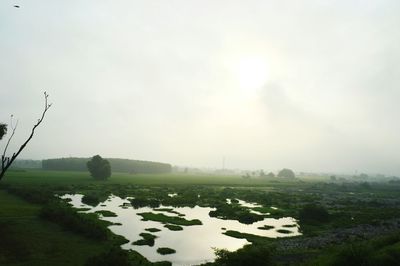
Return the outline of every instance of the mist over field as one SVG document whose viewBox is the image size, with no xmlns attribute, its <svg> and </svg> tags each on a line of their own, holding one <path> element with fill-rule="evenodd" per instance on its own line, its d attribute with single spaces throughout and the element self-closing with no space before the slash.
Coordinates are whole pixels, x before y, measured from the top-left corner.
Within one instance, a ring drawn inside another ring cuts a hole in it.
<svg viewBox="0 0 400 266">
<path fill-rule="evenodd" d="M 399 1 L 226 1 L 60 1 L 41 0 L 20 2 L 21 8 L 14 8 L 8 0 L 0 2 L 0 100 L 0 121 L 8 124 L 11 113 L 19 120 L 19 127 L 9 150 L 15 150 L 26 137 L 42 110 L 42 91 L 47 90 L 54 105 L 37 133 L 20 158 L 39 159 L 74 156 L 87 157 L 99 154 L 105 157 L 159 161 L 183 166 L 221 168 L 224 156 L 226 168 L 277 170 L 287 166 L 297 171 L 317 171 L 353 173 L 360 172 L 400 175 L 400 125 L 398 121 L 400 92 Z"/>
</svg>

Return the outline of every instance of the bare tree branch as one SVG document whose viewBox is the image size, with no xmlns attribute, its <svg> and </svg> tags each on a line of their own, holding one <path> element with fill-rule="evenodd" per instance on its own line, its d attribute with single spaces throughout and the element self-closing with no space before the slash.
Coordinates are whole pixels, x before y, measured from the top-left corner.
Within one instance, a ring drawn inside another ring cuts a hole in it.
<svg viewBox="0 0 400 266">
<path fill-rule="evenodd" d="M 7 152 L 8 145 L 15 132 L 15 130 L 17 126 L 13 127 L 13 132 L 7 143 L 1 159 L 2 160 L 1 165 L 0 180 L 3 178 L 5 173 L 14 161 L 26 146 L 32 138 L 34 135 L 36 128 L 40 125 L 44 118 L 46 113 L 48 110 L 52 105 L 53 104 L 48 104 L 48 96 L 47 92 L 44 92 L 45 100 L 45 106 L 41 116 L 33 127 L 31 131 L 31 133 L 27 139 L 20 147 L 17 152 L 12 154 L 11 158 L 5 156 L 6 150 Z"/>
<path fill-rule="evenodd" d="M 16 129 L 18 125 L 18 119 L 15 126 L 13 126 L 13 115 L 11 115 L 10 121 L 10 125 L 12 129 L 12 133 L 9 138 L 6 145 L 4 150 L 2 158 L 3 157 L 5 157 L 9 144 L 15 133 Z"/>
</svg>

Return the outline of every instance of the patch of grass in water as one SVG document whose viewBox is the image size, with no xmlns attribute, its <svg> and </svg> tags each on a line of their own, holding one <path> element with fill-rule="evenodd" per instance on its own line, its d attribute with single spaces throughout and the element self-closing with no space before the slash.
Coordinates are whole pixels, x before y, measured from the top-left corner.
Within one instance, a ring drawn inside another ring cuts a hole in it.
<svg viewBox="0 0 400 266">
<path fill-rule="evenodd" d="M 91 208 L 78 208 L 76 209 L 80 212 L 85 212 L 91 210 Z"/>
<path fill-rule="evenodd" d="M 176 211 L 171 208 L 156 208 L 152 210 L 157 211 L 158 211 L 171 213 L 176 214 L 180 216 L 185 216 L 180 213 Z"/>
<path fill-rule="evenodd" d="M 173 249 L 166 247 L 162 247 L 160 248 L 159 249 L 158 247 L 157 252 L 162 255 L 166 255 L 175 253 L 177 252 Z"/>
<path fill-rule="evenodd" d="M 138 197 L 139 198 L 134 198 L 130 199 L 130 201 L 131 205 L 135 208 L 146 207 L 158 208 L 160 206 L 160 202 L 158 199 L 154 198 Z"/>
<path fill-rule="evenodd" d="M 263 230 L 269 230 L 275 228 L 274 226 L 269 225 L 265 225 L 261 227 L 258 227 L 258 229 Z"/>
<path fill-rule="evenodd" d="M 146 213 L 139 213 L 137 214 L 143 217 L 142 221 L 155 221 L 163 223 L 168 223 L 178 225 L 188 226 L 195 225 L 202 225 L 201 221 L 197 219 L 191 220 L 187 220 L 181 217 L 175 217 L 167 216 L 163 214 L 157 214 L 149 212 L 144 212 Z"/>
<path fill-rule="evenodd" d="M 96 214 L 100 214 L 105 217 L 116 217 L 118 216 L 114 213 L 110 211 L 106 210 L 100 210 L 95 212 Z"/>
<path fill-rule="evenodd" d="M 125 203 L 127 202 L 124 203 L 121 205 L 118 206 L 124 209 L 131 207 L 132 207 L 131 203 Z"/>
<path fill-rule="evenodd" d="M 255 214 L 250 212 L 248 208 L 242 207 L 236 204 L 222 204 L 217 206 L 216 210 L 213 210 L 209 212 L 209 216 L 212 217 L 216 217 L 222 219 L 231 219 L 239 221 L 241 223 L 247 224 L 251 224 L 255 222 L 260 221 L 264 219 L 264 216 L 262 215 Z"/>
<path fill-rule="evenodd" d="M 255 244 L 262 244 L 271 243 L 271 239 L 270 241 L 268 238 L 255 235 L 251 234 L 243 233 L 237 231 L 231 230 L 229 230 L 223 233 L 224 234 L 228 236 L 240 239 L 246 239 L 246 240 Z"/>
<path fill-rule="evenodd" d="M 279 229 L 277 230 L 276 231 L 283 234 L 287 234 L 294 233 L 292 231 L 284 229 Z"/>
<path fill-rule="evenodd" d="M 269 215 L 271 217 L 279 217 L 288 215 L 289 217 L 289 214 L 284 212 L 283 210 L 279 209 L 274 209 L 270 207 L 255 207 L 250 209 L 257 211 L 264 214 L 265 215 Z"/>
<path fill-rule="evenodd" d="M 155 228 L 146 228 L 145 231 L 152 232 L 157 232 L 161 231 L 161 229 Z"/>
<path fill-rule="evenodd" d="M 92 206 L 95 206 L 99 204 L 100 203 L 100 199 L 97 195 L 87 194 L 89 195 L 84 195 L 82 199 L 82 203 Z"/>
<path fill-rule="evenodd" d="M 290 224 L 288 225 L 283 225 L 282 227 L 290 228 L 297 227 L 297 225 L 295 224 Z"/>
<path fill-rule="evenodd" d="M 155 237 L 156 238 L 158 237 L 149 233 L 142 233 L 139 235 L 143 238 L 132 243 L 134 245 L 143 245 L 154 246 L 155 241 Z"/>
<path fill-rule="evenodd" d="M 180 225 L 167 224 L 163 226 L 165 227 L 172 231 L 179 231 L 183 230 L 183 227 L 179 226 Z"/>
</svg>

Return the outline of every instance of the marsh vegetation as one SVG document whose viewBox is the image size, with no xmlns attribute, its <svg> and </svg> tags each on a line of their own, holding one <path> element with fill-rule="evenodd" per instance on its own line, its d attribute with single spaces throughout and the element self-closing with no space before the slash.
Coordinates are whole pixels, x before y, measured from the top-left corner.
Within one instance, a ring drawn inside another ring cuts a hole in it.
<svg viewBox="0 0 400 266">
<path fill-rule="evenodd" d="M 400 225 L 398 183 L 372 183 L 368 186 L 355 182 L 333 182 L 329 180 L 281 179 L 244 180 L 240 178 L 204 177 L 169 175 L 162 177 L 149 175 L 132 177 L 122 174 L 115 174 L 109 181 L 98 183 L 86 175 L 68 172 L 17 171 L 12 173 L 2 185 L 2 198 L 10 193 L 22 199 L 21 206 L 34 204 L 39 223 L 49 222 L 66 230 L 68 235 L 61 237 L 67 244 L 71 235 L 76 235 L 85 239 L 99 241 L 93 245 L 83 244 L 91 250 L 85 255 L 71 259 L 93 263 L 107 256 L 121 262 L 149 264 L 157 262 L 168 265 L 168 261 L 175 265 L 204 263 L 222 265 L 228 261 L 244 262 L 238 257 L 250 259 L 264 258 L 270 265 L 277 264 L 296 265 L 300 262 L 310 266 L 317 261 L 323 265 L 347 256 L 345 250 L 337 246 L 345 243 L 361 251 L 354 254 L 363 254 L 372 247 L 375 251 L 367 258 L 376 262 L 384 257 L 389 261 L 396 256 L 398 241 L 396 237 Z M 7 234 L 7 243 L 15 243 L 4 248 L 3 254 L 16 254 L 12 247 L 24 246 L 27 254 L 16 257 L 4 256 L 3 261 L 29 260 L 45 250 L 29 248 L 28 239 L 19 241 Z M 374 240 L 386 234 L 391 240 L 380 242 Z M 176 253 L 160 252 L 160 248 L 174 249 Z M 243 220 L 243 216 L 250 214 L 255 220 Z M 10 232 L 18 229 L 8 226 Z M 53 259 L 60 261 L 62 256 Z"/>
</svg>

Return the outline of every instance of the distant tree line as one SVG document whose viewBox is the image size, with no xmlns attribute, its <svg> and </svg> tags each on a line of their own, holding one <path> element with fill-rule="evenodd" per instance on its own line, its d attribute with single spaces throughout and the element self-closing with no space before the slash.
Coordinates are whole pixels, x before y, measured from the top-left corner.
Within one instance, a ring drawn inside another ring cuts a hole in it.
<svg viewBox="0 0 400 266">
<path fill-rule="evenodd" d="M 42 169 L 47 170 L 76 171 L 87 171 L 87 167 L 86 164 L 88 160 L 89 162 L 89 158 L 59 158 L 55 159 L 50 159 L 42 160 Z"/>
<path fill-rule="evenodd" d="M 296 176 L 292 169 L 285 168 L 281 170 L 280 170 L 276 176 L 273 172 L 269 172 L 267 175 L 262 169 L 258 171 L 254 171 L 245 173 L 245 175 L 242 175 L 242 178 L 247 179 L 249 179 L 258 175 L 258 177 L 263 178 L 275 178 L 275 177 L 292 179 L 296 178 Z"/>
<path fill-rule="evenodd" d="M 130 173 L 134 174 L 137 173 L 147 173 L 151 174 L 158 173 L 170 173 L 172 169 L 172 165 L 164 163 L 126 159 L 108 158 L 110 164 L 113 172 L 117 172 Z M 57 159 L 48 159 L 42 161 L 42 169 L 47 170 L 74 171 L 87 171 L 87 162 L 92 158 L 59 158 Z"/>
<path fill-rule="evenodd" d="M 38 169 L 42 168 L 42 161 L 40 160 L 22 160 L 16 159 L 13 163 L 11 167 L 9 168 L 13 168 L 34 169 Z"/>
</svg>

